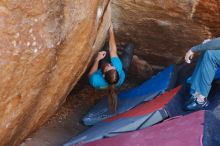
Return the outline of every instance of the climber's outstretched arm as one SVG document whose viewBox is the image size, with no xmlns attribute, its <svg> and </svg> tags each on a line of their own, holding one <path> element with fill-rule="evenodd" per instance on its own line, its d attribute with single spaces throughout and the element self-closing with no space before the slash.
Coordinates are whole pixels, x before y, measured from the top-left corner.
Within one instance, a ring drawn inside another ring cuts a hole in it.
<svg viewBox="0 0 220 146">
<path fill-rule="evenodd" d="M 110 56 L 113 57 L 118 57 L 117 53 L 117 49 L 115 39 L 113 28 L 113 27 L 112 23 L 109 29 L 109 45 L 110 49 L 109 47 Z"/>
</svg>

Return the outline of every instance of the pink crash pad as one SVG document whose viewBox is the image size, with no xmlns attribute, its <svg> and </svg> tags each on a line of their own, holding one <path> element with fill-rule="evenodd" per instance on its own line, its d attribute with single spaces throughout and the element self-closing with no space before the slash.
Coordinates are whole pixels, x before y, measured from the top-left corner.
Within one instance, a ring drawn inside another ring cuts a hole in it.
<svg viewBox="0 0 220 146">
<path fill-rule="evenodd" d="M 202 146 L 203 128 L 205 113 L 204 111 L 198 111 L 200 112 L 196 112 L 189 115 L 178 117 L 164 121 L 163 123 L 147 128 L 141 130 L 128 133 L 113 137 L 95 141 L 90 143 L 84 144 L 86 146 L 162 146 Z"/>
</svg>

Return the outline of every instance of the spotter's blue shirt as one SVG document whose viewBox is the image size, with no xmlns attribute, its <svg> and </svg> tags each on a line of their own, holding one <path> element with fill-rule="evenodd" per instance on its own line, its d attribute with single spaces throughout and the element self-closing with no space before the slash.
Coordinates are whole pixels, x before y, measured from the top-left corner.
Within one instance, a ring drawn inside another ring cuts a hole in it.
<svg viewBox="0 0 220 146">
<path fill-rule="evenodd" d="M 99 69 L 91 75 L 89 77 L 89 83 L 95 88 L 100 89 L 104 89 L 108 87 L 109 85 L 104 78 L 102 73 L 101 69 Z M 120 59 L 118 58 L 120 57 L 113 57 L 112 56 L 111 61 L 112 66 L 114 66 L 119 75 L 119 79 L 116 85 L 117 88 L 121 86 L 123 83 L 125 79 L 125 74 L 122 68 L 122 64 Z"/>
<path fill-rule="evenodd" d="M 192 51 L 195 52 L 203 51 L 210 50 L 220 50 L 220 37 L 218 37 L 205 43 L 202 43 L 191 48 Z"/>
</svg>

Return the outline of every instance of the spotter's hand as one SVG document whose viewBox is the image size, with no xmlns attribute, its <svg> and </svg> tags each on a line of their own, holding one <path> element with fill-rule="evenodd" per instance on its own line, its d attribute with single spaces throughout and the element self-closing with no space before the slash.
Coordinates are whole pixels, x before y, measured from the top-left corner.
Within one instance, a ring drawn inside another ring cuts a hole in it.
<svg viewBox="0 0 220 146">
<path fill-rule="evenodd" d="M 185 58 L 186 63 L 191 63 L 191 61 L 194 55 L 194 51 L 193 53 L 191 49 L 186 53 Z"/>
</svg>

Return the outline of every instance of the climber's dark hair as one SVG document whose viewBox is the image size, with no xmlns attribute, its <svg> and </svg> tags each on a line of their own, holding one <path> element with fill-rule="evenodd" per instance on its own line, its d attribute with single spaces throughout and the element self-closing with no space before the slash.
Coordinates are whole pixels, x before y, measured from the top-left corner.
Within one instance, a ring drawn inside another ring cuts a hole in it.
<svg viewBox="0 0 220 146">
<path fill-rule="evenodd" d="M 112 113 L 116 112 L 117 106 L 117 96 L 116 89 L 114 84 L 112 84 L 111 86 L 110 84 L 109 91 L 109 95 L 108 99 L 109 107 L 109 111 Z"/>
<path fill-rule="evenodd" d="M 104 77 L 105 79 L 109 84 L 109 99 L 108 97 L 109 108 L 110 112 L 114 113 L 116 111 L 117 105 L 117 95 L 116 91 L 115 84 L 118 82 L 119 78 L 118 72 L 114 69 L 110 70 L 104 73 Z"/>
<path fill-rule="evenodd" d="M 105 79 L 110 85 L 115 84 L 118 82 L 119 78 L 118 72 L 114 69 L 113 69 L 111 70 L 110 70 L 104 73 L 104 77 Z"/>
</svg>

